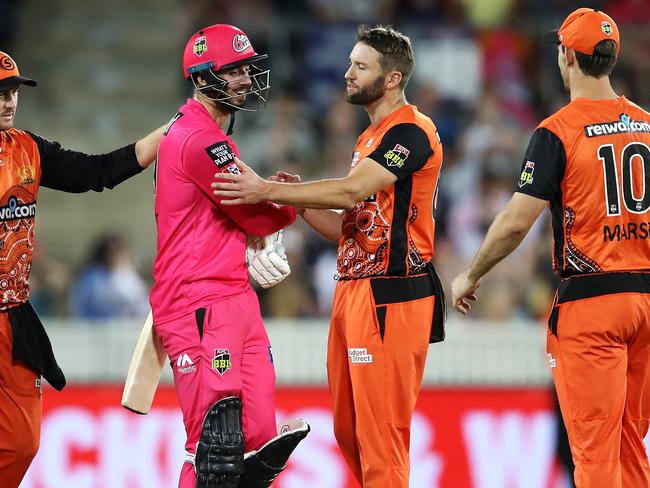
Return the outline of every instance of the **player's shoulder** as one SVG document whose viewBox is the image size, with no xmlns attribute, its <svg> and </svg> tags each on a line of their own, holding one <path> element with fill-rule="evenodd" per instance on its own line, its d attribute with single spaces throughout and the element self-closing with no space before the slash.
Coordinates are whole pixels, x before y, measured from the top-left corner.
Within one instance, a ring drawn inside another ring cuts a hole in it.
<svg viewBox="0 0 650 488">
<path fill-rule="evenodd" d="M 575 120 L 576 117 L 580 112 L 579 108 L 575 105 L 570 103 L 565 105 L 546 118 L 542 120 L 538 126 L 538 128 L 545 128 L 550 130 L 569 121 Z"/>
<path fill-rule="evenodd" d="M 6 133 L 13 139 L 15 139 L 21 142 L 28 140 L 30 141 L 34 139 L 33 135 L 29 131 L 13 128 L 9 128 Z"/>
<path fill-rule="evenodd" d="M 386 129 L 386 133 L 405 135 L 410 135 L 414 137 L 424 134 L 429 140 L 434 141 L 438 140 L 437 129 L 432 119 L 427 116 L 418 110 L 416 106 L 412 105 L 407 105 L 398 110 L 391 119 Z"/>
<path fill-rule="evenodd" d="M 624 98 L 624 103 L 629 107 L 628 110 L 630 113 L 630 115 L 634 115 L 637 119 L 650 120 L 650 113 L 642 107 L 626 98 L 622 97 Z"/>
</svg>

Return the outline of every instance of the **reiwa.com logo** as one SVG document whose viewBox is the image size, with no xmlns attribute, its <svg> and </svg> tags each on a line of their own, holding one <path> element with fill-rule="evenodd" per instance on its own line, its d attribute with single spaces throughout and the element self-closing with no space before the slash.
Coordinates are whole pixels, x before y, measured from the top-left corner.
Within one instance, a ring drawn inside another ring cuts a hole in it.
<svg viewBox="0 0 650 488">
<path fill-rule="evenodd" d="M 17 198 L 15 196 L 11 196 L 8 201 L 8 204 L 0 207 L 0 221 L 6 221 L 27 218 L 34 218 L 36 211 L 36 203 L 32 202 L 23 204 L 18 202 Z"/>
<path fill-rule="evenodd" d="M 635 133 L 643 132 L 650 133 L 650 122 L 646 121 L 640 121 L 632 120 L 628 114 L 621 114 L 619 120 L 589 125 L 584 127 L 585 135 L 590 138 L 593 137 L 604 136 L 613 134 L 626 133 L 630 132 Z"/>
</svg>

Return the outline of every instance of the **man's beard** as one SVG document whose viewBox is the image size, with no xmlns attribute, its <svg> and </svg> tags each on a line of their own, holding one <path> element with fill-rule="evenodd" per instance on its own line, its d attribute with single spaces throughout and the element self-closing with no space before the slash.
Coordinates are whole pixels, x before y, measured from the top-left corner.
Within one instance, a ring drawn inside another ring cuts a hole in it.
<svg viewBox="0 0 650 488">
<path fill-rule="evenodd" d="M 356 93 L 346 93 L 346 98 L 349 103 L 359 105 L 366 105 L 376 101 L 383 96 L 385 92 L 384 85 L 384 75 L 380 75 L 370 85 L 363 89 L 359 89 Z"/>
</svg>

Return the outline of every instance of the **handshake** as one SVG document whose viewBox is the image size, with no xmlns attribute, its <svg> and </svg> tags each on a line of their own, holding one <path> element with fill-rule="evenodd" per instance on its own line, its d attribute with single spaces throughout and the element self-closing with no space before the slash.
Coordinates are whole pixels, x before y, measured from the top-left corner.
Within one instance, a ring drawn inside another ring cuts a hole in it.
<svg viewBox="0 0 650 488">
<path fill-rule="evenodd" d="M 248 271 L 252 278 L 263 288 L 269 288 L 277 284 L 289 275 L 291 271 L 287 259 L 284 247 L 282 243 L 282 230 L 265 237 L 250 239 L 246 251 L 248 267 Z"/>
</svg>

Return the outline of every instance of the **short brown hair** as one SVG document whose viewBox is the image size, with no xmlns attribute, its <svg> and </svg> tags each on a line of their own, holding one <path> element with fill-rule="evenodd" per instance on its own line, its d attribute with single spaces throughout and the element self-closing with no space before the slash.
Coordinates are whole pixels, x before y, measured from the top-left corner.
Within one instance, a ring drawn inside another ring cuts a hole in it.
<svg viewBox="0 0 650 488">
<path fill-rule="evenodd" d="M 400 83 L 400 88 L 404 89 L 413 71 L 415 64 L 413 51 L 410 39 L 390 26 L 382 26 L 370 27 L 366 25 L 360 25 L 357 31 L 357 41 L 366 44 L 379 52 L 381 56 L 380 63 L 384 71 L 399 71 L 402 75 L 402 79 Z"/>
<path fill-rule="evenodd" d="M 610 75 L 617 61 L 617 46 L 615 41 L 611 40 L 603 40 L 595 44 L 593 55 L 587 55 L 576 51 L 575 53 L 579 68 L 585 75 L 597 78 Z"/>
</svg>

